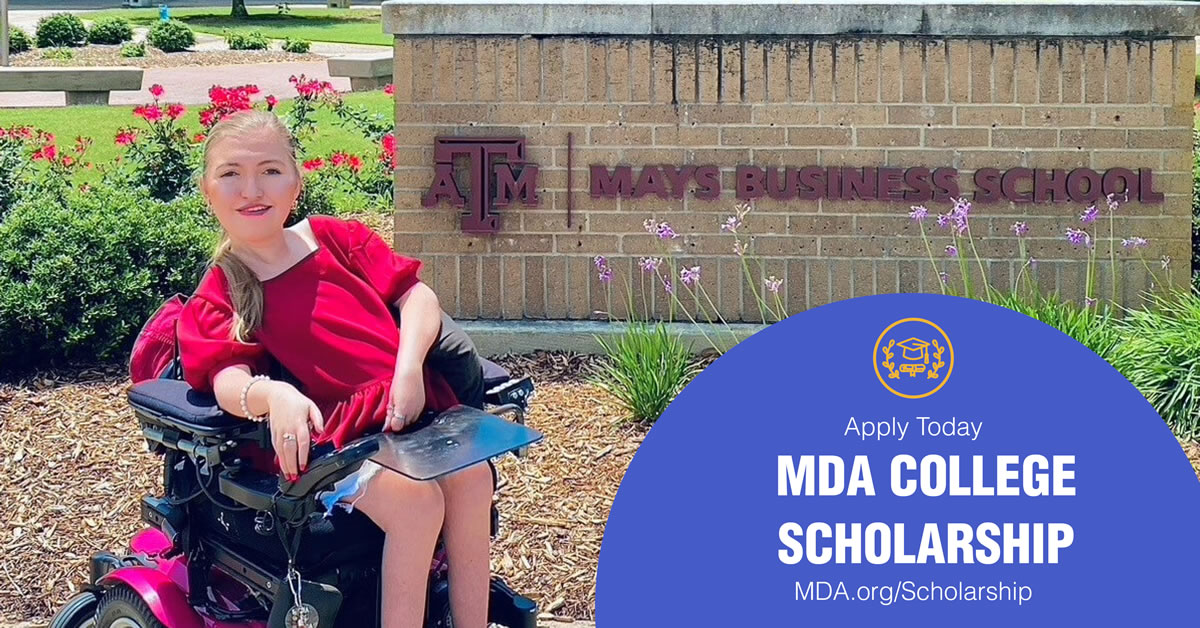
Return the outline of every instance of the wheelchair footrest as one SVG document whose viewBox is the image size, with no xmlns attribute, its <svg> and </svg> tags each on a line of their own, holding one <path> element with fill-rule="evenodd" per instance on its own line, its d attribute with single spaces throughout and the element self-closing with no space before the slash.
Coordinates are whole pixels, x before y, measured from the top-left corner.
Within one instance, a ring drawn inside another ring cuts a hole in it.
<svg viewBox="0 0 1200 628">
<path fill-rule="evenodd" d="M 501 578 L 492 578 L 490 588 L 488 621 L 511 628 L 537 628 L 537 604 L 532 600 L 516 593 Z"/>
</svg>

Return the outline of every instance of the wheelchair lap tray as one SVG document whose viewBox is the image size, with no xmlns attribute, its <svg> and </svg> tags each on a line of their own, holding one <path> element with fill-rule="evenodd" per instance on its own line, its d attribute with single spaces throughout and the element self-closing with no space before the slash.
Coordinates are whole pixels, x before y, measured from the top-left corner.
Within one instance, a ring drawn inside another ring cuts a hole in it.
<svg viewBox="0 0 1200 628">
<path fill-rule="evenodd" d="M 131 405 L 142 414 L 182 430 L 204 436 L 218 436 L 236 427 L 244 426 L 248 423 L 226 413 L 219 407 L 213 395 L 195 391 L 183 380 L 156 379 L 144 381 L 132 387 L 127 396 Z"/>
<path fill-rule="evenodd" d="M 379 465 L 416 480 L 433 479 L 541 441 L 542 433 L 478 409 L 459 405 L 401 433 L 387 433 L 371 436 L 378 440 L 379 449 L 370 459 Z"/>
</svg>

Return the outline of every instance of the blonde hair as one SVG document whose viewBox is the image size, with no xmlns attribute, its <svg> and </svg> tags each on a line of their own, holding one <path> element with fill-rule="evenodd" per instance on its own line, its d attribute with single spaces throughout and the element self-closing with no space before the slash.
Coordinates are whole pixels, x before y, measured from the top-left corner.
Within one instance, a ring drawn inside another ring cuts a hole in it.
<svg viewBox="0 0 1200 628">
<path fill-rule="evenodd" d="M 221 269 L 227 280 L 233 307 L 234 321 L 231 331 L 232 338 L 245 344 L 262 323 L 264 304 L 262 283 L 251 269 L 233 253 L 231 239 L 224 232 L 211 258 L 211 265 Z M 261 130 L 269 130 L 286 144 L 292 157 L 291 164 L 297 177 L 302 180 L 296 157 L 298 146 L 294 137 L 275 113 L 259 110 L 247 110 L 228 116 L 211 128 L 203 144 L 203 168 L 199 176 L 203 177 L 208 174 L 211 149 L 218 142 L 229 137 L 236 137 Z"/>
</svg>

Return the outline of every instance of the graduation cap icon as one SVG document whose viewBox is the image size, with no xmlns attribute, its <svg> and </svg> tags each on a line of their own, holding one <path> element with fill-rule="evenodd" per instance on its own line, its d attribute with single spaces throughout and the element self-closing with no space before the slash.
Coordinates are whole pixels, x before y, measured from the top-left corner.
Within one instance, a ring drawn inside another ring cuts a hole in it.
<svg viewBox="0 0 1200 628">
<path fill-rule="evenodd" d="M 913 337 L 897 343 L 903 350 L 902 356 L 906 360 L 922 361 L 928 365 L 929 359 L 927 348 L 929 343 L 915 337 Z"/>
</svg>

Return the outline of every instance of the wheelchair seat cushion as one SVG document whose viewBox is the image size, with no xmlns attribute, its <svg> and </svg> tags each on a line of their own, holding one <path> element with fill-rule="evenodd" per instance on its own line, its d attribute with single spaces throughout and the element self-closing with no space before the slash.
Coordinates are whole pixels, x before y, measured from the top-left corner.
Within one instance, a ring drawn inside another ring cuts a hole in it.
<svg viewBox="0 0 1200 628">
<path fill-rule="evenodd" d="M 485 358 L 480 358 L 483 368 L 484 386 L 486 391 L 511 379 L 511 375 L 507 369 Z"/>
<path fill-rule="evenodd" d="M 188 432 L 204 434 L 213 434 L 241 425 L 244 421 L 224 412 L 211 394 L 197 392 L 183 380 L 152 379 L 133 386 L 128 393 L 129 402 L 135 408 L 163 422 Z"/>
</svg>

